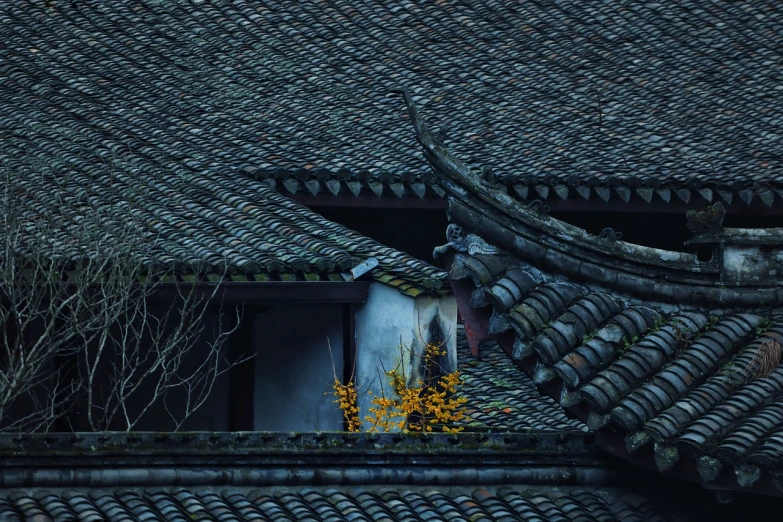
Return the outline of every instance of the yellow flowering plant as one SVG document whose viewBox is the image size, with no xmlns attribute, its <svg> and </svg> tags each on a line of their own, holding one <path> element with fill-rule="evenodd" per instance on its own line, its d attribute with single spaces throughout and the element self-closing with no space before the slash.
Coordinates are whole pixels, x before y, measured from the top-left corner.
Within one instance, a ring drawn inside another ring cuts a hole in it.
<svg viewBox="0 0 783 522">
<path fill-rule="evenodd" d="M 355 384 L 352 378 L 347 384 L 342 384 L 339 379 L 335 379 L 333 384 L 334 394 L 337 398 L 334 402 L 338 404 L 343 413 L 348 431 L 355 432 L 360 430 L 359 410 L 357 404 L 357 393 Z"/>
<path fill-rule="evenodd" d="M 351 432 L 356 432 L 360 430 L 360 424 L 358 402 L 358 396 L 353 374 L 350 377 L 347 383 L 343 384 L 337 376 L 331 345 L 327 338 L 327 344 L 332 361 L 333 377 L 334 380 L 332 385 L 333 393 L 336 397 L 334 402 L 338 404 L 343 414 L 347 429 Z"/>
<path fill-rule="evenodd" d="M 380 397 L 375 395 L 370 391 L 366 392 L 371 398 L 371 405 L 364 419 L 369 426 L 368 431 L 375 432 L 398 430 L 404 432 L 431 432 L 439 429 L 445 432 L 458 432 L 464 429 L 453 424 L 464 418 L 466 398 L 453 396 L 461 383 L 459 371 L 442 374 L 437 359 L 447 353 L 440 344 L 426 344 L 423 356 L 424 377 L 409 382 L 402 363 L 404 352 L 410 353 L 410 349 L 401 344 L 401 362 L 394 368 L 383 372 L 393 392 L 393 397 L 386 396 L 382 385 Z M 360 431 L 359 411 L 357 405 L 358 395 L 353 377 L 344 385 L 335 375 L 333 393 L 337 397 L 335 401 L 343 412 L 348 431 Z"/>
</svg>

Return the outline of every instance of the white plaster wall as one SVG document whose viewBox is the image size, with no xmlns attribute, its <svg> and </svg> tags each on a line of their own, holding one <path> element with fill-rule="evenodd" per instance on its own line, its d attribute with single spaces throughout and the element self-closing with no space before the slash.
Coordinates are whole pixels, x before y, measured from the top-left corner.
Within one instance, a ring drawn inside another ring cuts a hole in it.
<svg viewBox="0 0 783 522">
<path fill-rule="evenodd" d="M 327 343 L 328 338 L 332 351 L 338 377 L 342 378 L 343 360 L 343 318 L 341 305 L 279 305 L 258 316 L 255 323 L 256 355 L 255 362 L 256 376 L 255 389 L 247 393 L 255 393 L 254 402 L 255 429 L 262 431 L 313 431 L 342 430 L 342 414 L 335 403 L 330 385 L 333 381 L 332 364 Z"/>
<path fill-rule="evenodd" d="M 415 299 L 415 312 L 416 324 L 422 323 L 422 329 L 429 327 L 428 320 L 437 314 L 444 329 L 446 344 L 448 363 L 446 370 L 450 372 L 456 370 L 457 366 L 456 332 L 457 324 L 457 315 L 458 311 L 456 297 L 452 295 L 435 297 L 425 296 L 420 296 Z M 424 339 L 428 342 L 434 340 L 428 337 Z"/>
<path fill-rule="evenodd" d="M 401 366 L 407 376 L 415 380 L 416 372 L 412 370 L 411 360 L 415 363 L 421 355 L 422 348 L 430 341 L 437 341 L 431 337 L 434 333 L 430 327 L 435 317 L 443 330 L 448 363 L 446 371 L 453 371 L 456 367 L 456 331 L 457 309 L 455 296 L 412 298 L 389 286 L 375 282 L 370 287 L 367 301 L 356 309 L 356 380 L 359 397 L 360 418 L 363 419 L 371 405 L 368 390 L 379 397 L 384 390 L 388 396 L 391 392 L 384 371 Z M 400 345 L 408 348 L 401 351 Z M 409 350 L 413 350 L 413 358 Z"/>
</svg>

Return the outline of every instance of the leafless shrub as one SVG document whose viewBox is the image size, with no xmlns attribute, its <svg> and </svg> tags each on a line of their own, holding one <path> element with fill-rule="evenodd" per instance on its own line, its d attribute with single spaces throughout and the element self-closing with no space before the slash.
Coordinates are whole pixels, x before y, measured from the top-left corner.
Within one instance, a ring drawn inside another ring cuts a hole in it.
<svg viewBox="0 0 783 522">
<path fill-rule="evenodd" d="M 230 332 L 219 321 L 205 352 L 193 350 L 204 331 L 209 310 L 218 296 L 219 286 L 214 284 L 211 296 L 195 293 L 197 282 L 174 284 L 177 296 L 162 310 L 150 310 L 150 298 L 165 281 L 176 281 L 173 266 L 154 266 L 152 261 L 163 243 L 149 228 L 139 203 L 149 196 L 144 189 L 118 172 L 73 184 L 73 179 L 63 181 L 45 168 L 20 171 L 0 166 L 0 301 L 0 430 L 46 431 L 78 403 L 90 430 L 132 429 L 154 404 L 162 405 L 176 429 L 205 402 L 219 375 L 232 365 L 225 359 L 223 347 Z"/>
</svg>

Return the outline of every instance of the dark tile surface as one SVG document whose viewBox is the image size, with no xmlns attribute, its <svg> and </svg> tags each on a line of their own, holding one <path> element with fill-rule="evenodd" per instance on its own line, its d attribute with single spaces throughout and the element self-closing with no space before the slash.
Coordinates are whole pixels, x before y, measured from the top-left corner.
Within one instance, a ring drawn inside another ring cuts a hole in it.
<svg viewBox="0 0 783 522">
<path fill-rule="evenodd" d="M 464 330 L 461 326 L 458 331 L 458 354 L 462 385 L 457 392 L 457 396 L 467 397 L 466 410 L 466 418 L 460 423 L 468 430 L 479 428 L 508 431 L 541 430 L 572 430 L 587 431 L 587 427 L 579 420 L 569 418 L 556 402 L 539 391 L 531 379 L 520 369 L 514 363 L 493 340 L 482 345 L 480 358 L 473 356 L 468 347 Z"/>
<path fill-rule="evenodd" d="M 0 490 L 0 519 L 9 522 L 32 520 L 64 520 L 128 522 L 164 521 L 171 522 L 210 521 L 229 522 L 252 521 L 452 521 L 456 520 L 557 521 L 658 521 L 670 520 L 658 508 L 643 497 L 619 489 L 505 487 L 501 488 L 389 488 L 368 486 L 352 488 L 225 488 L 75 489 Z"/>
<path fill-rule="evenodd" d="M 488 164 L 516 197 L 527 199 L 590 199 L 646 202 L 741 201 L 773 205 L 782 197 L 781 157 L 783 12 L 776 2 L 697 2 L 658 3 L 610 2 L 402 2 L 185 2 L 6 2 L 0 5 L 3 40 L 0 50 L 0 158 L 16 170 L 36 162 L 61 173 L 92 172 L 114 166 L 138 176 L 176 176 L 192 172 L 237 177 L 243 172 L 271 183 L 280 191 L 325 194 L 442 195 L 420 157 L 399 99 L 387 97 L 390 87 L 407 85 L 430 122 L 441 128 L 448 144 L 473 166 Z"/>
<path fill-rule="evenodd" d="M 692 308 L 673 312 L 672 305 L 630 303 L 622 294 L 611 295 L 588 285 L 559 282 L 530 282 L 515 273 L 525 268 L 520 261 L 503 256 L 484 256 L 459 253 L 451 276 L 466 279 L 487 296 L 486 304 L 474 298 L 474 305 L 491 307 L 490 334 L 512 333 L 514 337 L 514 358 L 529 366 L 534 383 L 556 390 L 561 407 L 582 406 L 581 412 L 592 431 L 610 427 L 626 434 L 627 452 L 655 443 L 658 467 L 669 470 L 683 453 L 701 459 L 703 476 L 708 481 L 710 465 L 736 467 L 741 486 L 749 488 L 758 477 L 758 469 L 775 471 L 783 467 L 783 412 L 779 406 L 783 393 L 783 369 L 779 356 L 783 342 L 783 313 L 780 309 L 716 310 Z M 508 299 L 494 299 L 500 284 L 507 290 Z M 771 359 L 770 368 L 762 370 L 763 359 Z M 486 359 L 493 360 L 496 356 L 491 350 Z"/>
<path fill-rule="evenodd" d="M 379 264 L 367 275 L 411 295 L 446 292 L 448 288 L 443 271 L 328 220 L 254 180 L 204 171 L 182 179 L 167 174 L 162 170 L 143 172 L 121 170 L 89 176 L 74 171 L 60 178 L 54 169 L 46 168 L 37 172 L 13 171 L 12 195 L 23 202 L 21 219 L 31 228 L 21 228 L 20 246 L 34 248 L 64 265 L 83 255 L 85 247 L 88 255 L 130 256 L 153 274 L 165 267 L 164 273 L 186 279 L 196 276 L 211 280 L 224 277 L 234 281 L 344 281 L 342 274 L 373 257 Z M 95 230 L 102 230 L 107 239 L 96 241 Z M 85 227 L 80 223 L 86 215 L 95 220 Z M 50 223 L 43 229 L 36 228 L 39 223 Z M 139 182 L 146 185 L 141 193 L 138 188 Z"/>
</svg>

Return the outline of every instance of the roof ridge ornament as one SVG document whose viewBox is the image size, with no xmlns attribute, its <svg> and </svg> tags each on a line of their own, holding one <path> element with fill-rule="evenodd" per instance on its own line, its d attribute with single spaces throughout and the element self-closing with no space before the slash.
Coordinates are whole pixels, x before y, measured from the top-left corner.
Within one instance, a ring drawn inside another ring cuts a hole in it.
<svg viewBox="0 0 783 522">
<path fill-rule="evenodd" d="M 725 207 L 719 202 L 716 203 L 702 211 L 689 210 L 686 214 L 687 226 L 688 229 L 694 237 L 710 236 L 720 234 L 723 230 L 723 223 L 726 213 Z"/>
<path fill-rule="evenodd" d="M 606 231 L 603 239 L 590 234 L 584 228 L 554 218 L 538 216 L 535 210 L 545 208 L 540 202 L 526 206 L 487 181 L 484 170 L 471 168 L 436 140 L 417 110 L 409 91 L 398 88 L 394 93 L 402 93 L 415 136 L 434 175 L 448 195 L 448 219 L 465 227 L 465 233 L 475 233 L 485 239 L 492 248 L 500 248 L 504 254 L 520 258 L 534 265 L 551 267 L 560 275 L 606 284 L 610 280 L 615 288 L 645 298 L 680 303 L 684 300 L 722 306 L 762 306 L 783 304 L 783 290 L 779 290 L 783 277 L 783 229 L 723 229 L 725 209 L 718 204 L 701 213 L 689 213 L 690 229 L 697 235 L 685 243 L 696 247 L 697 254 L 661 250 L 620 241 L 618 233 Z M 453 248 L 461 248 L 466 238 L 435 250 L 437 257 Z M 477 242 L 472 249 L 478 251 Z"/>
<path fill-rule="evenodd" d="M 610 227 L 605 227 L 599 234 L 599 238 L 612 242 L 620 240 L 623 236 L 622 232 L 618 232 Z"/>
<path fill-rule="evenodd" d="M 721 280 L 735 282 L 751 281 L 778 286 L 783 278 L 783 228 L 729 228 L 722 226 L 726 211 L 722 204 L 718 202 L 703 211 L 688 211 L 686 215 L 688 228 L 694 237 L 684 244 L 701 251 L 700 260 L 707 262 L 715 261 L 720 270 Z"/>
<path fill-rule="evenodd" d="M 461 226 L 454 224 L 448 224 L 446 232 L 446 237 L 448 242 L 444 245 L 436 247 L 433 251 L 433 257 L 437 259 L 442 255 L 452 249 L 463 253 L 467 253 L 471 255 L 500 255 L 504 253 L 502 250 L 488 243 L 480 237 L 474 234 L 465 234 Z"/>
<path fill-rule="evenodd" d="M 552 210 L 550 206 L 544 204 L 542 200 L 536 199 L 527 204 L 527 208 L 533 211 L 538 217 L 543 218 L 548 218 L 549 211 Z"/>
</svg>

